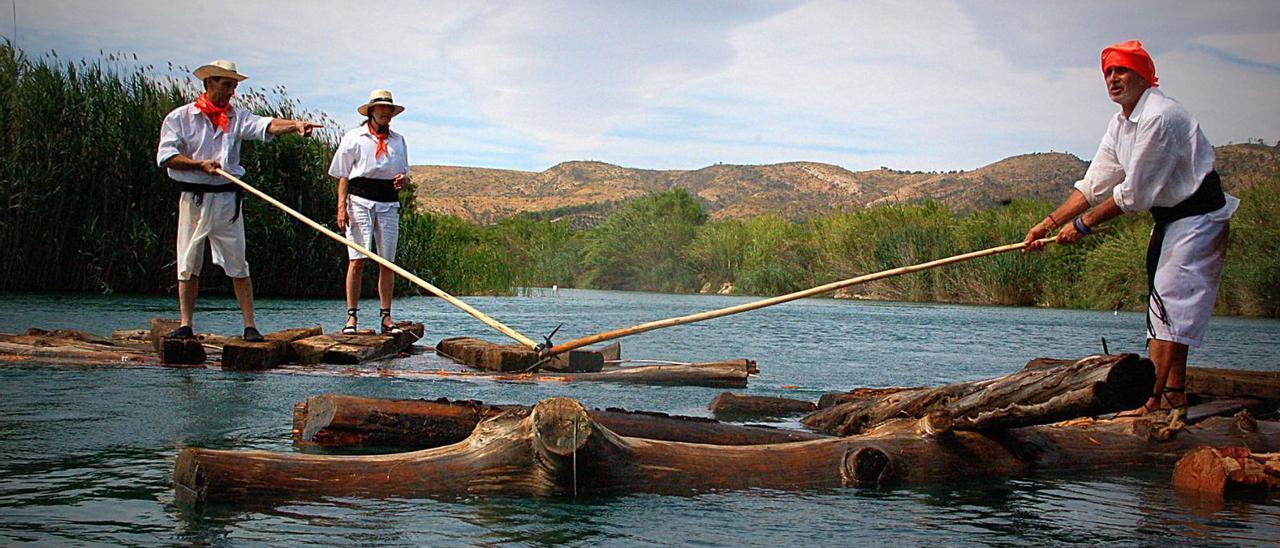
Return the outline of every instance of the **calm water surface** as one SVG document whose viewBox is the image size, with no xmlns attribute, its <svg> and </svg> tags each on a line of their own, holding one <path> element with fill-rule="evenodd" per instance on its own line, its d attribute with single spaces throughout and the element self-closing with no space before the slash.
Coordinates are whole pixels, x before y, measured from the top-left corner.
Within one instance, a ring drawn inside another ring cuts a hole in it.
<svg viewBox="0 0 1280 548">
<path fill-rule="evenodd" d="M 334 498 L 251 507 L 208 508 L 198 513 L 174 504 L 170 481 L 178 446 L 294 451 L 290 437 L 292 404 L 321 392 L 392 398 L 471 398 L 493 403 L 534 403 L 549 396 L 568 395 L 591 407 L 609 406 L 707 416 L 706 406 L 721 390 L 691 387 L 651 387 L 582 383 L 508 383 L 456 378 L 403 379 L 306 374 L 298 371 L 252 373 L 131 367 L 55 367 L 32 364 L 0 364 L 0 544 L 349 544 L 460 545 L 500 543 L 606 545 L 665 544 L 724 545 L 844 544 L 881 539 L 909 545 L 1090 543 L 1272 544 L 1280 537 L 1280 500 L 1273 496 L 1214 504 L 1180 498 L 1170 487 L 1167 470 L 1057 475 L 880 491 L 854 488 L 802 493 L 756 490 L 680 496 L 641 495 L 579 500 L 532 500 L 488 497 L 460 500 Z M 1136 314 L 919 304 L 806 300 L 746 314 L 623 338 L 623 357 L 699 361 L 742 357 L 758 360 L 761 373 L 743 393 L 816 399 L 819 394 L 856 387 L 937 384 L 1002 375 L 1017 370 L 1032 356 L 1077 357 L 1100 351 L 1105 336 L 1112 352 L 1143 350 L 1142 316 Z M 468 298 L 476 307 L 533 338 L 564 322 L 557 342 L 646 321 L 746 302 L 743 298 L 561 290 L 559 297 Z M 0 295 L 0 332 L 68 326 L 108 336 L 112 329 L 145 327 L 152 316 L 177 316 L 170 298 L 67 295 Z M 1279 370 L 1280 321 L 1215 317 L 1208 344 L 1192 352 L 1191 364 L 1257 370 Z M 436 298 L 397 300 L 397 316 L 426 323 L 429 343 L 447 336 L 501 337 Z M 321 323 L 331 331 L 345 318 L 340 301 L 264 300 L 257 305 L 263 331 Z M 238 334 L 238 310 L 229 298 L 203 298 L 196 329 Z M 438 356 L 424 354 L 382 365 L 406 370 L 448 367 Z"/>
</svg>

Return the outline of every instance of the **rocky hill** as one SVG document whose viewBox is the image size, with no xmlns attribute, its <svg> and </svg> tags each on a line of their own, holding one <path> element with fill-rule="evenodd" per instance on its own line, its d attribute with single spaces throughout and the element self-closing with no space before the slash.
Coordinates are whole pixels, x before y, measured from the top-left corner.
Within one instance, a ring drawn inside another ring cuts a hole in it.
<svg viewBox="0 0 1280 548">
<path fill-rule="evenodd" d="M 633 197 L 682 187 L 700 200 L 712 218 L 744 218 L 769 212 L 793 218 L 840 208 L 854 209 L 892 203 L 930 199 L 942 202 L 959 212 L 982 209 L 1013 198 L 1062 199 L 1087 167 L 1087 162 L 1067 153 L 1035 153 L 1011 157 L 971 171 L 933 172 L 906 172 L 886 168 L 854 172 L 834 165 L 811 162 L 793 162 L 769 165 L 715 165 L 691 171 L 632 169 L 600 162 L 573 161 L 561 163 L 540 173 L 497 169 L 442 166 L 413 166 L 419 206 L 428 211 L 449 214 L 484 223 L 523 212 L 542 212 L 555 216 L 595 216 Z M 1217 147 L 1218 168 L 1228 189 L 1245 188 L 1280 173 L 1280 146 L 1244 144 Z"/>
</svg>

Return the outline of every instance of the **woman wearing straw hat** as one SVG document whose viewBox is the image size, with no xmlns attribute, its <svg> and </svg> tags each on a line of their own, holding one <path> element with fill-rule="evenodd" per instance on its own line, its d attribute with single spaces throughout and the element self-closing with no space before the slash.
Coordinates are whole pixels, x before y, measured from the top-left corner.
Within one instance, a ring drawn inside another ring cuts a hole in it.
<svg viewBox="0 0 1280 548">
<path fill-rule="evenodd" d="M 337 224 L 348 238 L 390 261 L 394 261 L 398 239 L 400 204 L 397 192 L 410 182 L 406 145 L 402 135 L 391 130 L 389 122 L 406 108 L 395 103 L 390 91 L 378 89 L 372 91 L 367 102 L 356 110 L 367 119 L 360 126 L 347 132 L 341 140 L 330 167 L 329 174 L 338 178 Z M 358 304 L 361 291 L 361 277 L 367 257 L 350 248 L 345 287 L 348 318 L 342 332 L 349 335 L 356 332 Z M 391 316 L 391 305 L 395 274 L 390 269 L 380 265 L 378 280 L 382 333 L 399 333 Z"/>
</svg>

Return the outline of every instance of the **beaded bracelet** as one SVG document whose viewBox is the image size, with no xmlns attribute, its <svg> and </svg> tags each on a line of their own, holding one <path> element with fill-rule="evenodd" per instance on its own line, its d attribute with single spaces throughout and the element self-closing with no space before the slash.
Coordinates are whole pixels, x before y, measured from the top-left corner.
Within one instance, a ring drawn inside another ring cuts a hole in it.
<svg viewBox="0 0 1280 548">
<path fill-rule="evenodd" d="M 1086 236 L 1091 234 L 1092 232 L 1091 228 L 1086 225 L 1083 221 L 1082 216 L 1074 218 L 1073 225 L 1077 232 L 1081 234 Z"/>
</svg>

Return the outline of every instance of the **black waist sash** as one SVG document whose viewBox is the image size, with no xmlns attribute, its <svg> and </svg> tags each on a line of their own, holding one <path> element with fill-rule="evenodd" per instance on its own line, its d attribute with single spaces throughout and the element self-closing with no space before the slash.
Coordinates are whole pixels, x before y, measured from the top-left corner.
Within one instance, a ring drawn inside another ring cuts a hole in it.
<svg viewBox="0 0 1280 548">
<path fill-rule="evenodd" d="M 1215 171 L 1211 171 L 1204 179 L 1198 189 L 1190 196 L 1172 207 L 1155 207 L 1151 209 L 1154 225 L 1147 251 L 1146 264 L 1149 291 L 1147 325 L 1149 334 L 1154 338 L 1155 334 L 1151 319 L 1153 315 L 1167 326 L 1167 313 L 1154 284 L 1154 280 L 1168 225 L 1175 221 L 1185 218 L 1210 213 L 1223 207 L 1226 203 L 1219 176 Z"/>
<path fill-rule="evenodd" d="M 193 203 L 199 207 L 202 203 L 204 193 L 222 193 L 235 192 L 235 200 L 234 213 L 230 220 L 233 224 L 239 217 L 242 209 L 243 190 L 240 186 L 233 183 L 229 183 L 217 185 L 211 185 L 190 183 L 174 180 L 181 192 L 189 192 L 193 194 Z"/>
<path fill-rule="evenodd" d="M 349 178 L 348 191 L 350 194 L 378 202 L 399 202 L 399 197 L 398 192 L 395 188 L 392 179 L 382 179 L 363 177 Z"/>
</svg>

